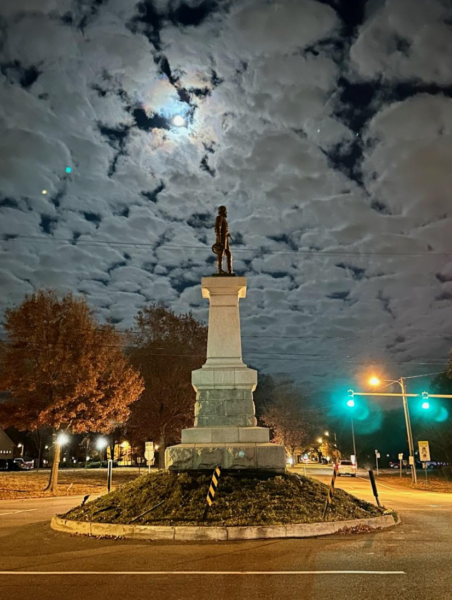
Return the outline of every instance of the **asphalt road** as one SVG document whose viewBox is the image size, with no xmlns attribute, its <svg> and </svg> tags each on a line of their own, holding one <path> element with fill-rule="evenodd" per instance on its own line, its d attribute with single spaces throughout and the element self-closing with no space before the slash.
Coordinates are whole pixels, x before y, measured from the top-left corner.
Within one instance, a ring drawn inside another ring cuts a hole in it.
<svg viewBox="0 0 452 600">
<path fill-rule="evenodd" d="M 333 599 L 338 600 L 450 600 L 452 596 L 452 495 L 416 491 L 386 485 L 380 486 L 381 502 L 398 510 L 403 520 L 402 525 L 387 531 L 372 534 L 340 535 L 316 539 L 210 543 L 138 542 L 123 540 L 100 540 L 55 533 L 48 527 L 52 513 L 63 512 L 82 500 L 75 497 L 66 498 L 0 501 L 0 599 L 5 600 L 21 600 L 30 596 L 35 600 L 111 599 L 115 598 L 173 600 L 243 600 L 293 598 L 307 600 Z M 364 479 L 338 478 L 338 485 L 356 495 L 371 500 L 369 481 Z M 329 481 L 329 474 L 318 474 L 319 479 Z"/>
</svg>

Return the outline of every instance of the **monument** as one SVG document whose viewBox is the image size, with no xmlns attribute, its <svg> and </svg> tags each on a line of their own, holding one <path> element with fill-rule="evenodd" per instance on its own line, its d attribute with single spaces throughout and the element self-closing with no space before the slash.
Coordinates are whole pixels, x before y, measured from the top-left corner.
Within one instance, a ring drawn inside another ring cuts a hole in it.
<svg viewBox="0 0 452 600">
<path fill-rule="evenodd" d="M 242 358 L 239 306 L 239 300 L 246 297 L 247 282 L 245 277 L 237 277 L 232 272 L 232 255 L 230 250 L 226 208 L 221 206 L 215 223 L 216 241 L 212 249 L 217 256 L 217 274 L 201 279 L 202 297 L 210 300 L 209 312 L 207 358 L 203 367 L 192 372 L 192 384 L 196 392 L 195 417 L 194 427 L 182 431 L 182 444 L 166 448 L 164 465 L 170 470 L 212 469 L 217 466 L 227 469 L 256 469 L 279 472 L 285 472 L 285 448 L 269 442 L 269 429 L 256 426 L 253 392 L 257 385 L 257 372 L 244 364 Z M 223 272 L 222 265 L 224 255 L 227 259 L 228 273 Z"/>
</svg>

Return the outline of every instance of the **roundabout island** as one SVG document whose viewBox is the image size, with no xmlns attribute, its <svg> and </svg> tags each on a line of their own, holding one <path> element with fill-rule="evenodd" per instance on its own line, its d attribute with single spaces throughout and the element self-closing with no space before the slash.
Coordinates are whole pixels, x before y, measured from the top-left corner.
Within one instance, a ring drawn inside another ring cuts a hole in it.
<svg viewBox="0 0 452 600">
<path fill-rule="evenodd" d="M 247 279 L 232 274 L 232 255 L 228 249 L 228 273 L 222 270 L 222 248 L 227 246 L 228 230 L 225 207 L 220 207 L 215 227 L 217 239 L 218 273 L 201 281 L 202 296 L 209 300 L 209 320 L 206 364 L 192 372 L 192 384 L 196 392 L 194 427 L 181 431 L 181 444 L 167 448 L 165 454 L 165 471 L 141 477 L 117 490 L 72 510 L 64 516 L 52 518 L 52 527 L 56 530 L 93 536 L 161 540 L 226 540 L 320 536 L 338 532 L 362 532 L 392 526 L 396 523 L 396 516 L 338 489 L 326 512 L 324 508 L 328 493 L 328 486 L 310 478 L 288 473 L 284 446 L 270 442 L 270 429 L 257 426 L 253 396 L 257 383 L 257 372 L 244 364 L 242 358 L 239 300 L 246 297 Z M 214 491 L 206 505 L 213 472 L 217 473 Z"/>
</svg>

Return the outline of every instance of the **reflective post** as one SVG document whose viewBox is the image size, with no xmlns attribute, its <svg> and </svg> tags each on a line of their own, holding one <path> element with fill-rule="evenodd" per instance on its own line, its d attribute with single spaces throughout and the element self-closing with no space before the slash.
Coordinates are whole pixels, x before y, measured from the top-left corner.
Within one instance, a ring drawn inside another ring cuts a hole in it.
<svg viewBox="0 0 452 600">
<path fill-rule="evenodd" d="M 112 459 L 111 459 L 108 460 L 107 479 L 107 489 L 108 493 L 110 493 L 112 484 L 113 461 Z"/>
</svg>

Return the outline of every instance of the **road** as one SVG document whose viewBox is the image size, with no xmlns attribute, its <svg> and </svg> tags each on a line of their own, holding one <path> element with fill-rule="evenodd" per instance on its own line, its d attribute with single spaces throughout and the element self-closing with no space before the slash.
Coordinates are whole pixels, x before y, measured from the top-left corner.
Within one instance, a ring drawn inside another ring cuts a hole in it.
<svg viewBox="0 0 452 600">
<path fill-rule="evenodd" d="M 19 600 L 30 595 L 36 600 L 95 598 L 99 600 L 118 598 L 173 600 L 243 600 L 292 598 L 307 600 L 333 599 L 338 600 L 450 600 L 452 593 L 452 496 L 418 491 L 386 485 L 379 486 L 382 501 L 400 512 L 403 524 L 388 531 L 350 536 L 340 535 L 315 539 L 211 543 L 139 542 L 124 540 L 103 540 L 65 535 L 49 530 L 49 518 L 56 512 L 62 512 L 81 501 L 81 497 L 0 502 L 0 599 Z M 364 479 L 338 478 L 338 486 L 371 501 L 369 481 Z M 328 481 L 328 472 L 313 473 L 319 479 Z"/>
</svg>

